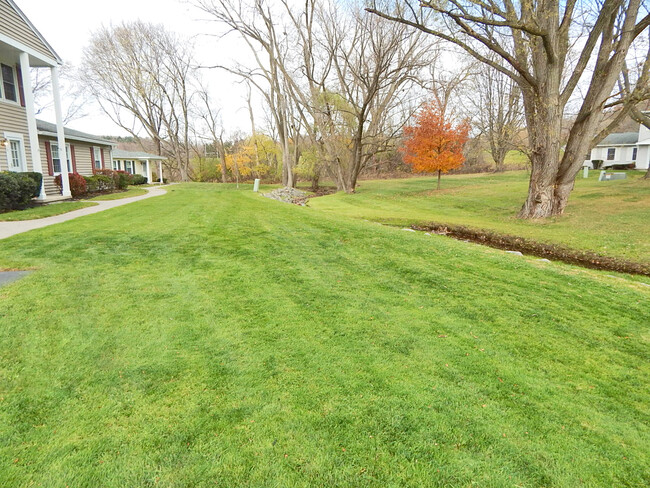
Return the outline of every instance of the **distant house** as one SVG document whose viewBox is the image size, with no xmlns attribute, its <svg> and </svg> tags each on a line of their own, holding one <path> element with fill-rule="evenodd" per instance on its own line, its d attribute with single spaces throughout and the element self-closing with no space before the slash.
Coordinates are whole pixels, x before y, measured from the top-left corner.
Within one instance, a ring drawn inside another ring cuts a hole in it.
<svg viewBox="0 0 650 488">
<path fill-rule="evenodd" d="M 43 183 L 39 199 L 43 200 L 54 195 L 70 196 L 68 172 L 76 171 L 84 175 L 92 175 L 97 168 L 111 168 L 112 143 L 92 135 L 64 128 L 63 124 L 58 82 L 58 68 L 63 63 L 61 59 L 19 8 L 13 0 L 0 0 L 0 149 L 0 171 L 18 172 L 31 171 L 43 174 Z M 32 89 L 31 68 L 47 68 L 51 70 L 55 112 L 57 123 L 53 124 L 36 119 Z M 61 172 L 61 159 L 59 147 L 66 147 L 67 171 Z M 62 192 L 54 184 L 54 177 L 61 173 Z"/>
<path fill-rule="evenodd" d="M 115 149 L 112 153 L 112 169 L 125 171 L 131 174 L 139 174 L 147 178 L 148 183 L 153 183 L 152 174 L 154 168 L 156 171 L 158 181 L 163 182 L 162 162 L 168 158 L 144 152 L 130 151 Z"/>
<path fill-rule="evenodd" d="M 600 143 L 591 150 L 589 160 L 584 163 L 588 166 L 594 167 L 593 161 L 602 161 L 602 168 L 631 168 L 647 170 L 650 165 L 650 130 L 641 124 L 637 132 L 629 132 L 613 133 L 608 136 Z"/>
<path fill-rule="evenodd" d="M 70 129 L 64 127 L 64 132 L 66 143 L 66 160 L 69 173 L 78 173 L 84 176 L 91 176 L 98 170 L 112 168 L 112 161 L 113 143 L 93 135 Z M 43 171 L 45 191 L 47 195 L 59 194 L 59 190 L 54 183 L 54 178 L 61 173 L 61 162 L 57 138 L 57 128 L 55 124 L 36 119 L 37 125 L 40 153 L 46 157 L 44 159 L 47 165 L 47 171 Z"/>
</svg>

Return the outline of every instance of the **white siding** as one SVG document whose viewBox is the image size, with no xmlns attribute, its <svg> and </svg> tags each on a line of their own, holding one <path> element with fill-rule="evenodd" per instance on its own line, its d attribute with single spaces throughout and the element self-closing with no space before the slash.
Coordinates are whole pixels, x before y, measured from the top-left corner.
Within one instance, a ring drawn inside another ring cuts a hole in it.
<svg viewBox="0 0 650 488">
<path fill-rule="evenodd" d="M 648 169 L 650 165 L 650 146 L 644 145 L 645 146 L 640 146 L 638 151 L 637 158 L 637 163 L 636 165 L 637 169 Z"/>
<path fill-rule="evenodd" d="M 55 56 L 17 12 L 13 9 L 6 0 L 0 0 L 0 34 L 3 34 L 12 39 L 21 43 L 39 53 L 54 59 Z"/>
<path fill-rule="evenodd" d="M 9 102 L 11 101 L 0 100 L 0 138 L 6 132 L 22 134 L 24 142 L 24 151 L 27 162 L 27 171 L 33 171 L 31 150 L 27 122 L 26 110 L 17 103 Z M 3 147 L 0 151 L 0 171 L 6 171 L 8 168 L 6 153 Z"/>
</svg>

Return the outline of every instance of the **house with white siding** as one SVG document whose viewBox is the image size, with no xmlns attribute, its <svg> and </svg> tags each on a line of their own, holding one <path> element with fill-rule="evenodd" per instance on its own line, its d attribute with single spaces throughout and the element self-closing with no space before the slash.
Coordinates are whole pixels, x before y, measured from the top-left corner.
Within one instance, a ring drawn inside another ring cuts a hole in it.
<svg viewBox="0 0 650 488">
<path fill-rule="evenodd" d="M 43 174 L 43 183 L 39 199 L 44 200 L 55 195 L 70 197 L 68 172 L 77 172 L 88 177 L 98 168 L 112 168 L 111 152 L 113 143 L 94 136 L 64 128 L 63 122 L 58 75 L 62 60 L 19 8 L 13 0 L 0 0 L 0 171 L 31 171 Z M 56 123 L 48 123 L 36 119 L 32 87 L 31 68 L 50 69 Z M 61 160 L 59 148 L 66 147 L 67 171 L 61 171 Z M 61 173 L 62 191 L 54 185 L 54 177 Z"/>
<path fill-rule="evenodd" d="M 125 171 L 131 174 L 138 174 L 147 178 L 148 183 L 153 183 L 153 170 L 156 170 L 157 178 L 161 184 L 163 181 L 163 173 L 162 162 L 168 158 L 140 151 L 128 151 L 117 149 L 112 150 L 112 169 L 118 171 Z"/>
<path fill-rule="evenodd" d="M 112 168 L 113 164 L 112 160 L 113 142 L 96 136 L 64 127 L 64 134 L 66 142 L 66 165 L 69 173 L 78 173 L 84 176 L 91 176 L 98 170 Z M 54 178 L 61 173 L 61 164 L 60 153 L 58 149 L 57 132 L 56 124 L 36 119 L 37 124 L 40 154 L 44 155 L 43 162 L 44 187 L 47 195 L 59 194 L 59 190 L 54 183 Z"/>
<path fill-rule="evenodd" d="M 613 133 L 609 135 L 600 143 L 591 150 L 589 158 L 584 164 L 593 168 L 593 161 L 602 161 L 602 168 L 617 168 L 621 169 L 626 168 L 643 170 L 647 170 L 650 165 L 650 129 L 641 124 L 637 132 L 629 132 Z"/>
</svg>

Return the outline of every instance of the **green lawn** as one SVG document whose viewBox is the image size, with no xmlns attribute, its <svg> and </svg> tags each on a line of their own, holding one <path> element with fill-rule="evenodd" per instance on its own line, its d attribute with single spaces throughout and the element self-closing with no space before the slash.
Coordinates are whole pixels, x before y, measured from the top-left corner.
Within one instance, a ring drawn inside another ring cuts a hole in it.
<svg viewBox="0 0 650 488">
<path fill-rule="evenodd" d="M 94 201 L 103 201 L 114 200 L 139 196 L 146 194 L 148 192 L 144 188 L 136 187 L 130 187 L 125 191 L 119 192 L 100 195 L 87 200 Z"/>
<path fill-rule="evenodd" d="M 241 192 L 211 184 L 176 185 L 165 195 L 0 241 L 0 269 L 36 269 L 28 277 L 0 289 L 0 486 L 87 487 L 501 487 L 646 486 L 650 485 L 649 287 L 619 276 L 543 262 L 437 236 L 428 236 L 261 198 L 243 184 Z"/>
<path fill-rule="evenodd" d="M 608 255 L 650 263 L 650 180 L 642 180 L 642 172 L 628 172 L 628 180 L 597 182 L 598 172 L 592 171 L 589 179 L 578 178 L 568 206 L 563 216 L 542 221 L 522 221 L 515 217 L 526 197 L 528 182 L 528 173 L 521 171 L 495 174 L 443 176 L 442 188 L 439 192 L 435 190 L 435 178 L 428 177 L 392 180 L 362 181 L 356 194 L 349 195 L 341 193 L 313 199 L 308 203 L 311 207 L 339 215 L 365 219 L 401 226 L 431 221 L 492 230 L 528 238 L 542 242 L 555 243 L 578 249 L 585 249 Z"/>
<path fill-rule="evenodd" d="M 97 204 L 86 202 L 60 202 L 46 205 L 43 205 L 23 210 L 12 211 L 4 213 L 0 213 L 0 221 L 14 221 L 38 219 L 63 214 L 76 210 L 96 205 Z"/>
</svg>

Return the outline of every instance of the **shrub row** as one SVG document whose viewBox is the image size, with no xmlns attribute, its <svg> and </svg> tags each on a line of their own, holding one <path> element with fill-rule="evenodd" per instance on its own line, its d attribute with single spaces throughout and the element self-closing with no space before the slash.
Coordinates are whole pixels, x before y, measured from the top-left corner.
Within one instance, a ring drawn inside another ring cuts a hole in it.
<svg viewBox="0 0 650 488">
<path fill-rule="evenodd" d="M 40 192 L 42 181 L 42 176 L 40 173 L 28 172 L 17 173 L 11 172 L 0 172 L 0 211 L 12 210 L 24 208 L 30 203 L 31 199 L 38 196 Z"/>
<path fill-rule="evenodd" d="M 104 169 L 102 170 L 97 170 L 93 176 L 85 177 L 76 173 L 69 173 L 70 188 L 72 196 L 76 198 L 90 193 L 94 193 L 118 190 L 126 190 L 129 185 L 139 185 L 148 183 L 147 178 L 141 175 L 133 175 L 123 171 L 116 171 Z M 59 174 L 55 179 L 55 184 L 61 189 L 61 178 Z"/>
</svg>

